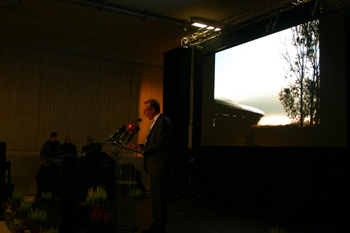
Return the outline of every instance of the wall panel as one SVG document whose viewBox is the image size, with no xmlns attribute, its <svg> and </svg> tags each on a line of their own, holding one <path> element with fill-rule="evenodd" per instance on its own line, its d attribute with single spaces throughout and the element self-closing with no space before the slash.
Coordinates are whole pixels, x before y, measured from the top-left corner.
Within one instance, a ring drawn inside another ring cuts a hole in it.
<svg viewBox="0 0 350 233">
<path fill-rule="evenodd" d="M 144 119 L 140 124 L 140 130 L 138 139 L 138 143 L 144 143 L 144 141 L 148 132 L 149 126 L 150 128 L 151 121 L 150 121 L 144 117 L 143 108 L 143 102 L 151 98 L 157 99 L 160 103 L 161 109 L 162 112 L 163 106 L 163 69 L 157 69 L 156 67 L 152 67 L 144 65 L 137 65 L 140 66 L 135 71 L 135 77 L 142 77 L 141 82 L 140 90 L 139 91 L 138 106 L 140 106 L 138 110 L 139 118 Z"/>
<path fill-rule="evenodd" d="M 0 69 L 0 98 L 1 102 L 0 107 L 1 116 L 0 131 L 0 141 L 7 141 L 7 150 L 35 150 L 35 142 L 37 139 L 37 123 L 39 107 L 39 95 L 41 72 L 42 51 L 22 46 L 2 46 Z"/>
<path fill-rule="evenodd" d="M 103 142 L 121 126 L 139 118 L 143 118 L 142 105 L 146 99 L 155 98 L 162 102 L 162 67 L 121 61 L 70 53 L 32 48 L 4 43 L 1 47 L 1 64 L 0 68 L 1 80 L 1 99 L 3 103 L 1 107 L 1 132 L 0 141 L 7 141 L 8 151 L 39 151 L 43 143 L 49 139 L 50 133 L 54 131 L 58 133 L 58 141 L 63 142 L 65 136 L 69 134 L 79 150 L 85 145 L 87 136 L 92 136 L 96 142 Z M 149 122 L 141 121 L 140 141 L 144 140 L 144 131 L 148 131 Z"/>
<path fill-rule="evenodd" d="M 0 141 L 7 143 L 6 155 L 8 160 L 13 162 L 11 175 L 17 191 L 21 191 L 28 195 L 36 192 L 35 174 L 40 166 L 39 154 L 43 143 L 49 139 L 50 133 L 54 131 L 58 133 L 57 139 L 63 144 L 66 135 L 71 137 L 72 141 L 77 147 L 79 156 L 83 146 L 86 145 L 86 137 L 91 136 L 95 142 L 105 143 L 111 135 L 117 131 L 119 127 L 139 118 L 144 119 L 140 124 L 141 130 L 133 142 L 143 142 L 146 136 L 150 122 L 145 119 L 142 112 L 143 102 L 147 99 L 156 97 L 162 104 L 163 98 L 163 67 L 154 65 L 143 64 L 84 55 L 66 52 L 25 46 L 0 42 Z M 106 144 L 101 150 L 110 153 L 116 148 Z M 124 151 L 120 155 L 126 155 L 131 153 Z"/>
</svg>

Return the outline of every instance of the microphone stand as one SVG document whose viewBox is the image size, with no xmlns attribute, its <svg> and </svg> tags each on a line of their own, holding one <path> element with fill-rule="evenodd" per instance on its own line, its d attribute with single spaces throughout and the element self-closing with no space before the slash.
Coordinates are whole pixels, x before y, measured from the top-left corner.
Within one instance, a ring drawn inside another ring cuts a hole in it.
<svg viewBox="0 0 350 233">
<path fill-rule="evenodd" d="M 145 151 L 134 150 L 126 146 L 133 138 L 134 134 L 136 134 L 136 132 L 128 137 L 126 143 L 122 144 L 119 144 L 116 139 L 115 141 L 109 139 L 106 143 L 102 144 L 104 145 L 108 143 L 112 145 L 117 146 L 117 147 L 112 153 L 108 159 L 104 161 L 100 167 L 96 172 L 95 175 L 97 175 L 97 174 L 108 161 L 110 159 L 114 159 L 114 157 L 118 155 L 121 150 L 124 149 L 137 153 L 139 153 L 143 154 L 144 152 Z"/>
<path fill-rule="evenodd" d="M 102 144 L 99 146 L 95 147 L 89 151 L 83 154 L 82 156 L 84 156 L 90 153 L 99 148 L 108 143 L 108 140 L 106 143 Z"/>
<path fill-rule="evenodd" d="M 123 148 L 117 148 L 112 152 L 111 156 L 110 156 L 101 164 L 100 168 L 96 171 L 94 175 L 96 176 L 98 173 L 105 165 L 109 160 L 114 158 L 122 149 Z"/>
<path fill-rule="evenodd" d="M 105 145 L 114 139 L 113 138 L 112 136 L 111 138 L 106 141 L 106 142 L 99 146 L 95 148 L 94 148 L 86 153 L 83 154 L 83 156 L 84 156 L 89 153 L 100 147 L 104 146 Z M 97 174 L 108 161 L 110 158 L 110 157 L 106 159 L 102 164 L 99 169 L 95 172 L 94 176 L 98 175 Z M 118 148 L 112 152 L 112 156 L 113 155 Z M 113 157 L 115 156 L 111 157 L 111 158 L 115 158 Z"/>
<path fill-rule="evenodd" d="M 193 187 L 192 182 L 193 174 L 196 172 L 191 170 L 193 170 L 195 166 L 194 164 L 194 160 L 195 160 L 193 156 L 189 157 L 191 158 L 187 158 L 186 162 L 187 168 L 187 190 L 181 193 L 174 196 L 176 198 L 184 195 L 191 196 L 189 195 L 194 195 L 202 199 L 204 199 L 204 197 L 200 196 L 200 195 L 193 191 Z"/>
</svg>

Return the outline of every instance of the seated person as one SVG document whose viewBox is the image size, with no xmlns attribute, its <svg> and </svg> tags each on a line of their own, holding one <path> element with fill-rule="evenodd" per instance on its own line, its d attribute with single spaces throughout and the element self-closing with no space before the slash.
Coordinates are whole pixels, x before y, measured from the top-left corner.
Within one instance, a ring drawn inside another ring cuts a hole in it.
<svg viewBox="0 0 350 233">
<path fill-rule="evenodd" d="M 61 145 L 57 140 L 57 133 L 52 132 L 50 136 L 50 140 L 46 141 L 43 146 L 40 153 L 40 157 L 42 164 L 36 176 L 37 188 L 38 193 L 37 194 L 39 198 L 42 192 L 51 192 L 55 196 L 59 196 L 59 191 L 60 171 L 59 167 L 55 166 L 54 161 L 60 158 L 60 156 L 62 153 L 62 149 Z"/>
<path fill-rule="evenodd" d="M 83 155 L 87 153 L 93 149 L 92 145 L 93 141 L 92 137 L 90 136 L 88 136 L 87 139 L 87 145 L 82 148 L 82 153 Z"/>
<path fill-rule="evenodd" d="M 72 142 L 71 144 L 71 140 L 69 136 L 67 136 L 65 137 L 65 141 L 62 145 L 63 155 L 77 155 L 77 151 L 76 147 Z"/>
</svg>

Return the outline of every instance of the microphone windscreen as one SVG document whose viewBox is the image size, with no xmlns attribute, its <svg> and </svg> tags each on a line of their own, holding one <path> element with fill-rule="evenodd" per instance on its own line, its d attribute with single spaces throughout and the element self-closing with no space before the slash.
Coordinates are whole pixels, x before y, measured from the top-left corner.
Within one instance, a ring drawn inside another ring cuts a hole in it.
<svg viewBox="0 0 350 233">
<path fill-rule="evenodd" d="M 128 124 L 127 128 L 129 131 L 133 131 L 134 130 L 136 126 L 135 123 L 131 122 L 133 123 L 129 123 L 129 126 Z"/>
</svg>

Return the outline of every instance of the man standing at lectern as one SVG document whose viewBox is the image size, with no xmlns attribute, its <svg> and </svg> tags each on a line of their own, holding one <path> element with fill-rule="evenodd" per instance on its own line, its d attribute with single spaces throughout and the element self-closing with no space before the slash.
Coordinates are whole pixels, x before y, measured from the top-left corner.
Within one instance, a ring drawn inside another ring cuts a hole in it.
<svg viewBox="0 0 350 233">
<path fill-rule="evenodd" d="M 151 99 L 144 102 L 143 111 L 144 115 L 152 122 L 144 144 L 136 145 L 138 144 L 129 145 L 130 148 L 143 151 L 144 161 L 144 167 L 145 171 L 148 175 L 152 194 L 152 212 L 153 222 L 148 230 L 143 230 L 142 233 L 166 233 L 165 228 L 167 221 L 167 203 L 165 193 L 166 179 L 172 168 L 172 163 L 175 157 L 172 127 L 171 120 L 160 112 L 160 105 L 158 101 L 154 99 Z"/>
</svg>

